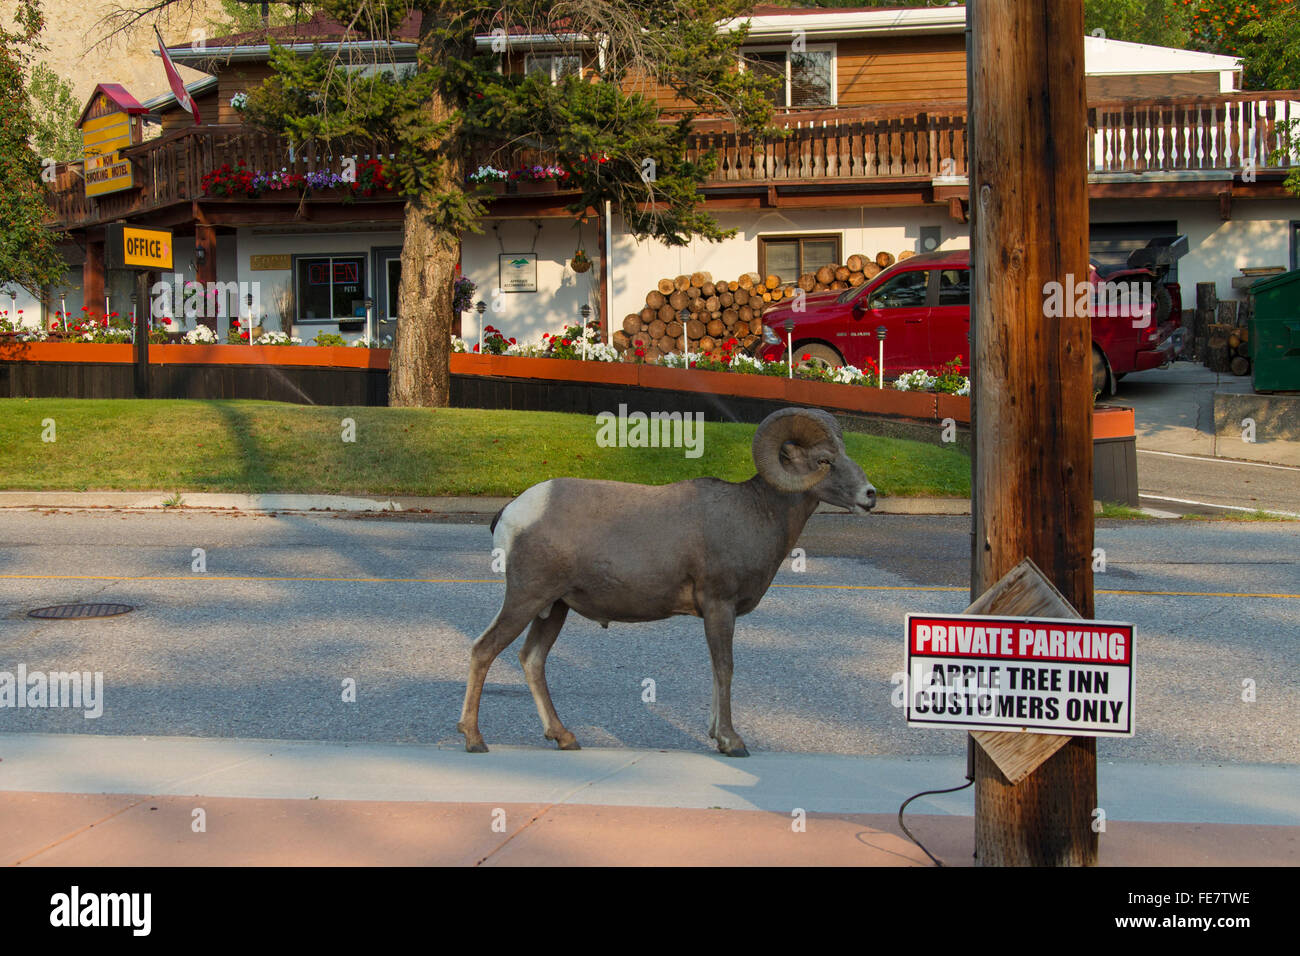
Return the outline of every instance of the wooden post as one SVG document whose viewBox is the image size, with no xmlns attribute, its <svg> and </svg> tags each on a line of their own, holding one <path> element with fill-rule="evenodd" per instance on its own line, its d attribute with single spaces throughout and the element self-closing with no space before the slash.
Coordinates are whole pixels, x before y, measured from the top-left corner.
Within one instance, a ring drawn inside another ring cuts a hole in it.
<svg viewBox="0 0 1300 956">
<path fill-rule="evenodd" d="M 89 307 L 90 311 L 100 313 L 103 309 L 105 286 L 105 247 L 103 241 L 88 241 L 86 243 L 86 252 L 83 264 L 83 305 Z M 78 315 L 75 319 L 80 322 L 83 316 Z"/>
<path fill-rule="evenodd" d="M 151 272 L 141 272 L 136 275 L 135 289 L 136 305 L 134 328 L 135 349 L 134 392 L 136 398 L 150 398 L 149 379 L 149 341 L 151 300 L 149 294 L 152 284 Z"/>
<path fill-rule="evenodd" d="M 1078 302 L 1073 285 L 1088 278 L 1088 226 L 1083 0 L 975 0 L 967 6 L 972 22 L 972 149 L 971 202 L 973 265 L 973 473 L 972 601 L 1025 558 L 1030 557 L 1084 619 L 1093 617 L 1092 417 L 1090 319 L 1073 309 L 1049 310 L 1046 303 L 1049 282 L 1064 288 L 1057 302 Z M 1095 739 L 1073 738 L 1023 781 L 1011 785 L 981 747 L 975 746 L 976 865 L 1091 865 L 1097 862 L 1097 836 L 1091 827 L 1096 803 Z"/>
<path fill-rule="evenodd" d="M 1209 326 L 1214 323 L 1217 312 L 1217 284 L 1213 282 L 1201 282 L 1196 284 L 1196 306 L 1194 314 L 1194 327 L 1192 331 L 1193 346 L 1190 358 L 1194 361 L 1204 362 L 1207 354 L 1207 343 L 1209 335 Z"/>
<path fill-rule="evenodd" d="M 215 226 L 199 223 L 195 225 L 196 233 L 196 278 L 202 288 L 203 316 L 197 322 L 208 326 L 214 333 L 218 332 L 217 318 L 209 313 L 213 311 L 210 307 L 214 301 L 207 294 L 217 280 L 217 238 Z"/>
</svg>

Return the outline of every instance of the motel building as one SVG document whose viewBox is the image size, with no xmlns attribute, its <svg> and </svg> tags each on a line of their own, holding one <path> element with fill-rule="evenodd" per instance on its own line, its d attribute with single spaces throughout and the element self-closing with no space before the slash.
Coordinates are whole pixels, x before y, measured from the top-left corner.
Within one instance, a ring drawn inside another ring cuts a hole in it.
<svg viewBox="0 0 1300 956">
<path fill-rule="evenodd" d="M 777 113 L 792 135 L 776 143 L 755 143 L 707 117 L 697 119 L 690 149 L 719 151 L 719 168 L 702 190 L 706 207 L 735 238 L 674 248 L 633 238 L 610 209 L 592 210 L 583 224 L 563 209 L 571 197 L 553 182 L 513 185 L 491 202 L 479 234 L 465 236 L 460 265 L 484 301 L 501 288 L 502 310 L 485 314 L 486 322 L 525 343 L 576 321 L 584 305 L 601 318 L 608 337 L 661 278 L 702 271 L 731 280 L 746 272 L 775 273 L 784 281 L 855 254 L 961 248 L 969 245 L 964 8 L 806 10 L 755 6 L 746 62 L 785 77 Z M 238 291 L 243 314 L 249 290 L 260 325 L 310 340 L 320 331 L 381 341 L 396 332 L 403 203 L 388 189 L 353 198 L 342 189 L 262 191 L 257 197 L 216 195 L 204 178 L 227 163 L 254 171 L 342 172 L 383 157 L 363 146 L 332 154 L 299 148 L 244 124 L 239 96 L 268 76 L 269 37 L 306 56 L 319 43 L 327 52 L 347 43 L 363 53 L 370 45 L 321 15 L 299 25 L 209 39 L 204 49 L 171 48 L 174 61 L 208 74 L 188 87 L 203 120 L 198 125 L 170 93 L 141 100 L 119 86 L 100 84 L 81 122 L 90 158 L 54 169 L 50 226 L 66 237 L 67 281 L 40 300 L 16 296 L 27 320 L 48 322 L 62 305 L 75 315 L 83 305 L 128 313 L 132 276 L 105 269 L 105 226 L 115 223 L 172 230 L 175 272 L 152 278 L 171 285 L 182 330 L 204 321 L 225 341 L 230 315 L 183 318 L 182 288 L 191 279 Z M 1216 282 L 1220 298 L 1236 297 L 1231 281 L 1246 267 L 1296 267 L 1300 239 L 1300 203 L 1281 188 L 1286 169 L 1273 164 L 1277 123 L 1300 115 L 1300 91 L 1239 92 L 1242 65 L 1234 58 L 1087 37 L 1086 48 L 1087 138 L 1092 252 L 1102 263 L 1117 263 L 1152 237 L 1186 234 L 1189 250 L 1170 275 L 1184 288 L 1183 306 L 1193 306 L 1195 282 Z M 548 71 L 552 77 L 588 69 L 597 51 L 561 56 L 543 37 L 511 36 L 501 69 Z M 546 158 L 498 151 L 476 160 L 508 171 Z M 398 62 L 414 60 L 417 23 L 409 20 L 394 54 Z M 462 315 L 461 335 L 477 338 L 480 318 L 472 310 Z M 683 105 L 655 90 L 666 119 Z M 573 269 L 579 247 L 591 261 L 591 268 Z"/>
</svg>

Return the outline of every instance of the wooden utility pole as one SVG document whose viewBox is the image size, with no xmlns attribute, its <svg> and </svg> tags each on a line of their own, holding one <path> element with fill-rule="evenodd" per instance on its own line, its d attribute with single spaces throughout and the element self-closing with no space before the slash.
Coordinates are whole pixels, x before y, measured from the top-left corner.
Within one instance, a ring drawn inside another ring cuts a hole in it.
<svg viewBox="0 0 1300 956">
<path fill-rule="evenodd" d="M 972 601 L 1028 556 L 1085 619 L 1093 616 L 1092 408 L 1090 319 L 1085 315 L 1048 316 L 1045 285 L 1064 285 L 1064 300 L 1077 303 L 1074 284 L 1089 279 L 1083 0 L 971 0 L 971 202 L 973 273 L 973 326 Z M 1020 783 L 1012 786 L 980 746 L 975 747 L 976 864 L 980 865 L 1094 865 L 1097 859 L 1095 739 L 1075 737 Z"/>
</svg>

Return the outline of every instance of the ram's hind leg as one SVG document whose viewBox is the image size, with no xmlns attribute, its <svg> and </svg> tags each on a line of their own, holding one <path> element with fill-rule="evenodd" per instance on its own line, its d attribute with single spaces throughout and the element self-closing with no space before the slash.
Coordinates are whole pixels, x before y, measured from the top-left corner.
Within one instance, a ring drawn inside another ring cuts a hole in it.
<svg viewBox="0 0 1300 956">
<path fill-rule="evenodd" d="M 563 726 L 553 705 L 545 675 L 545 660 L 554 644 L 565 621 L 569 608 L 563 601 L 555 601 L 546 617 L 538 617 L 533 621 L 519 656 L 525 675 L 543 725 L 545 738 L 556 741 L 560 750 L 577 750 L 581 749 L 573 734 Z"/>
<path fill-rule="evenodd" d="M 522 608 L 511 600 L 508 591 L 500 611 L 490 625 L 472 645 L 466 691 L 461 717 L 457 728 L 465 737 L 467 752 L 487 752 L 488 749 L 478 728 L 478 715 L 483 686 L 490 666 L 500 652 L 513 642 L 539 611 L 536 605 Z"/>
</svg>

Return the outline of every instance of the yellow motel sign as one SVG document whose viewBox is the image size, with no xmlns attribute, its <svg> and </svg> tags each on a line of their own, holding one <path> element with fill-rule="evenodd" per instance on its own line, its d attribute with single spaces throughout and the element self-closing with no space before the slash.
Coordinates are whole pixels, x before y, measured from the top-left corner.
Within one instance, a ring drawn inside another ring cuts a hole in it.
<svg viewBox="0 0 1300 956">
<path fill-rule="evenodd" d="M 85 191 L 88 198 L 130 189 L 134 186 L 131 162 L 119 152 L 139 140 L 139 121 L 136 114 L 144 110 L 119 87 L 100 85 L 83 111 L 79 126 L 82 133 Z"/>
<path fill-rule="evenodd" d="M 111 269 L 129 269 L 167 271 L 173 270 L 173 238 L 170 230 L 144 228 L 119 224 L 105 226 L 105 246 L 106 266 Z"/>
</svg>

